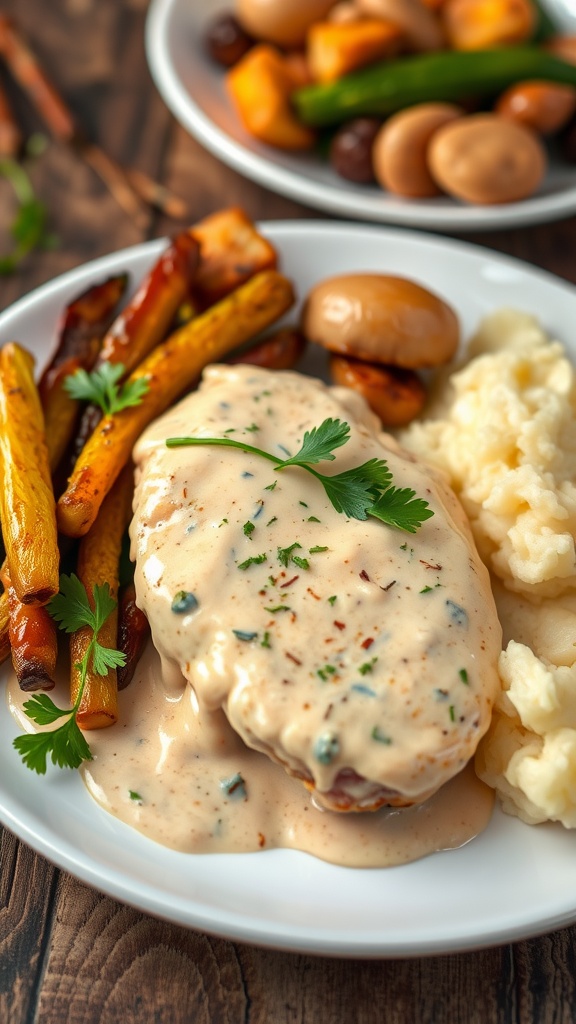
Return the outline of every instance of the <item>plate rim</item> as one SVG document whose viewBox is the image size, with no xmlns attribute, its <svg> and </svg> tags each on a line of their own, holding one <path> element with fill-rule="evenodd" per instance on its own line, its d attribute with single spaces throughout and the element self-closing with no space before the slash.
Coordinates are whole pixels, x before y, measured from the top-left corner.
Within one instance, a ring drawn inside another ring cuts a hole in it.
<svg viewBox="0 0 576 1024">
<path fill-rule="evenodd" d="M 442 935 L 415 942 L 413 938 L 402 940 L 355 934 L 351 940 L 326 929 L 316 928 L 310 935 L 280 920 L 271 931 L 269 923 L 234 910 L 225 912 L 213 907 L 207 917 L 202 907 L 196 908 L 193 920 L 185 900 L 179 908 L 174 898 L 166 902 L 166 894 L 147 883 L 136 882 L 89 858 L 63 836 L 55 837 L 32 820 L 26 808 L 19 810 L 17 800 L 2 793 L 0 781 L 0 821 L 26 843 L 53 863 L 95 888 L 142 911 L 183 926 L 203 931 L 234 941 L 246 942 L 273 949 L 338 957 L 384 959 L 402 956 L 407 958 L 471 951 L 531 937 L 574 923 L 576 919 L 576 897 L 572 906 L 558 906 L 535 922 L 527 910 L 511 924 L 504 919 L 498 928 L 473 936 L 463 924 L 449 936 Z M 447 250 L 459 255 L 481 258 L 540 279 L 549 287 L 560 290 L 575 301 L 574 287 L 550 273 L 514 257 L 496 253 L 484 246 L 426 234 L 364 223 L 344 223 L 305 219 L 261 222 L 258 226 L 281 244 L 283 236 L 301 237 L 303 232 L 330 236 L 346 234 L 359 236 L 369 234 L 408 245 L 412 242 L 430 251 Z M 126 259 L 152 258 L 165 244 L 166 239 L 155 239 L 124 248 L 80 265 L 43 284 L 18 300 L 0 314 L 0 332 L 13 320 L 59 292 L 93 278 L 103 270 L 109 273 Z M 110 816 L 95 804 L 89 806 L 105 821 Z M 68 784 L 84 787 L 80 779 L 68 779 Z M 266 853 L 244 856 L 273 857 L 276 850 Z M 119 822 L 120 830 L 132 835 L 133 830 Z M 309 856 L 292 851 L 298 857 Z M 188 858 L 187 853 L 175 856 Z"/>
<path fill-rule="evenodd" d="M 171 112 L 185 129 L 214 156 L 245 177 L 272 191 L 317 210 L 355 220 L 359 218 L 376 223 L 408 227 L 429 231 L 483 231 L 540 224 L 570 217 L 576 213 L 576 174 L 573 188 L 556 195 L 536 195 L 520 202 L 493 206 L 469 206 L 456 204 L 437 210 L 423 206 L 415 208 L 410 204 L 396 206 L 397 198 L 389 200 L 384 192 L 382 204 L 375 205 L 372 197 L 349 191 L 346 185 L 334 186 L 324 182 L 318 183 L 272 161 L 232 138 L 208 116 L 186 90 L 171 61 L 168 34 L 172 19 L 178 16 L 185 2 L 194 6 L 203 0 L 151 0 L 145 23 L 145 48 L 149 69 L 158 91 Z"/>
</svg>

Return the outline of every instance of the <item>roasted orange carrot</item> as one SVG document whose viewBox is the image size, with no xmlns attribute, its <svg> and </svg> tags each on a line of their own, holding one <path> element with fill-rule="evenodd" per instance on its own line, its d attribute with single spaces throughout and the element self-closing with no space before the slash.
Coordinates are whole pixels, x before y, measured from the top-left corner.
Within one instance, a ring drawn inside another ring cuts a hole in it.
<svg viewBox="0 0 576 1024">
<path fill-rule="evenodd" d="M 57 655 L 57 627 L 45 607 L 25 605 L 20 602 L 11 584 L 8 568 L 4 565 L 1 575 L 8 612 L 8 639 L 12 657 L 12 663 L 21 689 L 26 692 L 53 689 Z"/>
<path fill-rule="evenodd" d="M 119 564 L 123 536 L 131 516 L 133 489 L 133 471 L 130 465 L 124 469 L 102 504 L 93 526 L 82 540 L 79 547 L 77 573 L 86 590 L 89 601 L 93 605 L 93 588 L 107 583 L 112 597 L 117 600 Z M 98 675 L 89 667 L 77 715 L 77 723 L 83 730 L 106 727 L 114 723 L 118 718 L 117 695 L 117 678 L 115 669 L 109 669 L 106 676 Z M 89 627 L 83 627 L 70 637 L 71 664 L 71 700 L 75 705 L 80 687 L 80 674 L 77 666 L 84 657 L 93 635 Z M 117 648 L 118 612 L 117 607 L 103 625 L 98 636 L 99 642 L 106 647 Z"/>
<path fill-rule="evenodd" d="M 41 405 L 33 374 L 34 358 L 16 343 L 7 343 L 0 351 L 0 519 L 11 581 L 18 599 L 25 604 L 44 604 L 59 590 L 59 556 L 56 527 L 55 507 Z"/>
<path fill-rule="evenodd" d="M 150 634 L 150 626 L 147 618 L 136 604 L 135 588 L 133 582 L 122 588 L 119 601 L 118 612 L 118 628 L 117 647 L 126 657 L 125 664 L 117 670 L 118 690 L 124 689 L 132 680 L 136 667 Z"/>
<path fill-rule="evenodd" d="M 65 307 L 57 330 L 58 340 L 57 346 L 50 362 L 42 375 L 40 388 L 41 392 L 44 381 L 51 371 L 70 358 L 77 358 L 81 366 L 88 370 L 94 366 L 105 335 L 112 323 L 119 303 L 125 293 L 128 282 L 128 275 L 123 273 L 108 278 L 84 290 Z"/>
<path fill-rule="evenodd" d="M 182 232 L 167 246 L 126 307 L 112 325 L 104 338 L 97 362 L 97 366 L 104 362 L 122 363 L 128 375 L 141 362 L 156 345 L 163 341 L 181 303 L 189 293 L 200 258 L 200 247 L 198 241 L 187 232 Z"/>
<path fill-rule="evenodd" d="M 209 363 L 223 357 L 278 319 L 293 303 L 294 295 L 291 281 L 274 271 L 266 271 L 259 274 L 218 303 L 171 335 L 166 342 L 156 348 L 135 370 L 128 381 L 145 379 L 149 388 L 139 404 L 103 418 L 88 441 L 73 470 L 67 489 L 58 501 L 58 520 L 61 531 L 68 536 L 81 536 L 87 532 L 95 519 L 103 499 L 129 458 L 134 444 L 144 428 L 197 380 L 203 368 Z"/>
</svg>

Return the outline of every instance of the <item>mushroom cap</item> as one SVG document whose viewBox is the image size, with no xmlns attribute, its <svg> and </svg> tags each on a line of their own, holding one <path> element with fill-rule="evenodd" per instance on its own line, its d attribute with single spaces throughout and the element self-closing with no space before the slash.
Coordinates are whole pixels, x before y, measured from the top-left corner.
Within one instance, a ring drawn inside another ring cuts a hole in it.
<svg viewBox="0 0 576 1024">
<path fill-rule="evenodd" d="M 302 329 L 307 338 L 334 352 L 373 362 L 394 365 L 410 369 L 429 368 L 444 364 L 454 356 L 460 341 L 459 321 L 454 310 L 438 296 L 409 279 L 383 274 L 364 273 L 332 277 L 317 284 L 310 292 L 305 302 L 302 315 Z"/>
</svg>

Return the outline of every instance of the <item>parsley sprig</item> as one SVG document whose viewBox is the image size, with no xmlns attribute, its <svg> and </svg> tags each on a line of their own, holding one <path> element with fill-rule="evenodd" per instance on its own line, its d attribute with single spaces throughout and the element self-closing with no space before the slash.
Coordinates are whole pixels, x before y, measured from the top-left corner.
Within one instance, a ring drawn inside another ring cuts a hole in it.
<svg viewBox="0 0 576 1024">
<path fill-rule="evenodd" d="M 106 416 L 139 404 L 149 389 L 148 381 L 143 377 L 120 385 L 119 382 L 125 373 L 124 364 L 103 362 L 99 367 L 89 373 L 81 367 L 65 378 L 64 387 L 72 398 L 82 401 L 86 401 L 99 406 Z"/>
<path fill-rule="evenodd" d="M 424 521 L 434 516 L 426 501 L 417 497 L 412 489 L 395 487 L 392 482 L 392 475 L 385 460 L 374 458 L 360 465 L 333 475 L 325 475 L 312 467 L 320 462 L 335 460 L 334 450 L 343 446 L 349 440 L 350 428 L 347 422 L 330 418 L 305 433 L 301 448 L 295 455 L 283 460 L 261 449 L 231 438 L 176 437 L 167 439 L 166 444 L 169 448 L 194 445 L 215 445 L 236 448 L 248 453 L 260 456 L 274 463 L 277 471 L 292 467 L 300 467 L 318 479 L 336 511 L 354 519 L 365 520 L 370 516 L 390 525 L 414 534 Z"/>
<path fill-rule="evenodd" d="M 78 768 L 83 761 L 92 759 L 90 748 L 76 721 L 76 717 L 82 698 L 89 669 L 98 675 L 106 675 L 109 669 L 120 667 L 125 664 L 125 653 L 105 647 L 98 641 L 98 634 L 116 605 L 107 583 L 93 586 L 94 609 L 90 604 L 85 588 L 76 575 L 60 577 L 60 590 L 48 605 L 48 611 L 66 633 L 73 633 L 83 627 L 88 627 L 93 633 L 82 661 L 76 666 L 80 674 L 80 683 L 77 698 L 72 708 L 62 709 L 56 706 L 47 694 L 36 694 L 23 705 L 26 716 L 40 726 L 50 725 L 65 717 L 65 722 L 53 730 L 19 736 L 13 742 L 25 765 L 39 774 L 46 774 L 48 755 L 57 767 Z"/>
</svg>

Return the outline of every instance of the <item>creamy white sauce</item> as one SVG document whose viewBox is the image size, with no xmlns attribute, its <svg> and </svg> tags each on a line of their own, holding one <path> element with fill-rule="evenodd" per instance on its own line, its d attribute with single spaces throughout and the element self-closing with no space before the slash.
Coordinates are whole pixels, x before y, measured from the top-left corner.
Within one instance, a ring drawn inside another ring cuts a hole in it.
<svg viewBox="0 0 576 1024">
<path fill-rule="evenodd" d="M 200 712 L 190 687 L 182 688 L 179 695 L 168 693 L 163 682 L 159 656 L 150 643 L 128 688 L 119 694 L 120 720 L 114 727 L 86 733 L 95 760 L 84 763 L 81 772 L 90 794 L 104 809 L 158 843 L 186 853 L 250 852 L 281 847 L 302 850 L 324 860 L 353 867 L 385 867 L 414 860 L 434 852 L 460 847 L 485 829 L 493 808 L 493 791 L 478 780 L 471 765 L 426 802 L 410 809 L 344 814 L 321 809 L 302 785 L 264 755 L 247 748 L 231 728 L 222 712 Z M 14 676 L 9 687 L 10 709 L 25 730 L 33 727 L 21 709 L 29 694 L 21 694 Z M 55 700 L 66 706 L 65 686 L 61 683 Z M 228 796 L 229 782 L 239 776 L 243 779 Z"/>
<path fill-rule="evenodd" d="M 274 373 L 252 367 L 210 367 L 199 390 L 154 423 L 134 449 L 139 475 L 131 534 L 138 602 L 150 620 L 154 643 L 163 660 L 163 674 L 179 693 L 185 676 L 203 710 L 223 709 L 231 725 L 249 746 L 266 753 L 309 784 L 323 805 L 345 809 L 420 802 L 466 765 L 487 727 L 498 684 L 496 661 L 501 648 L 501 633 L 486 571 L 475 551 L 463 512 L 440 478 L 399 451 L 392 439 L 378 433 L 378 422 L 358 395 L 294 373 Z M 318 481 L 297 467 L 278 472 L 260 456 L 226 448 L 198 447 L 167 449 L 166 438 L 191 434 L 239 439 L 282 457 L 297 451 L 305 432 L 330 417 L 348 420 L 352 437 L 321 469 L 339 472 L 373 458 L 386 459 L 397 487 L 412 487 L 436 512 L 413 536 L 374 520 L 349 519 L 335 510 Z"/>
<path fill-rule="evenodd" d="M 492 810 L 492 793 L 466 766 L 488 724 L 498 681 L 495 667 L 502 639 L 487 575 L 474 548 L 462 510 L 441 479 L 399 452 L 392 439 L 378 434 L 377 422 L 358 395 L 294 374 L 274 374 L 251 367 L 209 369 L 202 389 L 151 426 L 134 452 L 140 473 L 132 531 L 138 600 L 150 619 L 153 639 L 128 689 L 120 694 L 120 722 L 112 728 L 87 734 L 94 757 L 81 770 L 91 795 L 110 812 L 159 843 L 193 853 L 242 852 L 281 847 L 300 849 L 333 863 L 359 867 L 388 866 L 463 845 L 486 826 Z M 352 425 L 352 439 L 322 471 L 338 472 L 374 457 L 387 459 L 397 487 L 411 487 L 433 507 L 435 515 L 413 536 L 371 521 L 348 520 L 334 510 L 320 485 L 298 468 L 275 473 L 272 465 L 244 452 L 204 447 L 167 449 L 165 438 L 178 435 L 237 436 L 272 452 L 296 451 L 306 430 L 330 416 L 345 419 Z M 24 698 L 11 683 L 11 710 L 29 730 L 21 709 Z M 383 803 L 416 805 L 344 814 L 329 808 L 370 808 Z M 181 592 L 194 595 L 193 608 L 175 612 L 173 599 Z M 278 551 L 294 545 L 286 565 Z"/>
</svg>

